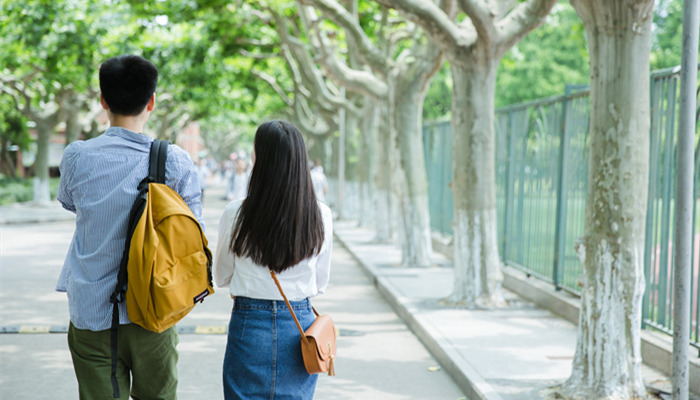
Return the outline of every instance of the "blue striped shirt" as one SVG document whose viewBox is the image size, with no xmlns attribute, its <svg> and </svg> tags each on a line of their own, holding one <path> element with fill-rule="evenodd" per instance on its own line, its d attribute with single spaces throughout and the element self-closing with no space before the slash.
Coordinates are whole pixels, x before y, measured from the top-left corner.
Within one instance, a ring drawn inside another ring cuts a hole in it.
<svg viewBox="0 0 700 400">
<path fill-rule="evenodd" d="M 108 300 L 116 285 L 117 275 L 126 238 L 127 222 L 131 207 L 138 193 L 137 185 L 148 174 L 149 152 L 153 138 L 119 127 L 110 127 L 104 134 L 91 140 L 75 142 L 66 147 L 60 166 L 61 177 L 58 192 L 58 199 L 65 209 L 76 213 L 76 228 L 56 287 L 56 291 L 67 292 L 71 322 L 76 328 L 96 331 L 108 329 L 111 325 L 112 306 Z M 188 205 L 204 230 L 204 221 L 202 217 L 201 192 L 195 167 L 188 153 L 178 146 L 169 145 L 166 167 L 166 184 L 175 190 Z M 130 323 L 124 302 L 119 307 L 121 324 Z"/>
</svg>

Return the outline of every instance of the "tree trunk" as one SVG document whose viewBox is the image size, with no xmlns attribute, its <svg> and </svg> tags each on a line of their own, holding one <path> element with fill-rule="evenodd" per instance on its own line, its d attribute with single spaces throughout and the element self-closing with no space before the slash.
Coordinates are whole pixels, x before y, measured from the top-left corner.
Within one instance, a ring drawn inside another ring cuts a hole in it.
<svg viewBox="0 0 700 400">
<path fill-rule="evenodd" d="M 469 63 L 451 62 L 453 85 L 452 116 L 451 121 L 454 134 L 453 173 L 452 185 L 454 205 L 454 219 L 453 223 L 455 276 L 453 292 L 444 302 L 472 306 L 496 307 L 505 305 L 501 287 L 503 278 L 501 261 L 498 253 L 495 166 L 494 99 L 496 76 L 499 58 L 483 50 L 472 58 Z"/>
<path fill-rule="evenodd" d="M 583 285 L 576 351 L 571 375 L 563 387 L 564 394 L 574 399 L 630 399 L 645 398 L 646 392 L 640 369 L 642 360 L 640 349 L 641 309 L 644 281 L 643 270 L 649 151 L 649 65 L 651 20 L 654 0 L 608 2 L 603 0 L 579 1 L 571 1 L 585 25 L 590 49 L 591 91 L 589 184 L 586 214 L 585 235 L 577 242 L 577 251 L 584 266 L 585 281 Z"/>
<path fill-rule="evenodd" d="M 373 182 L 377 167 L 377 139 L 378 113 L 377 104 L 366 97 L 363 108 L 365 117 L 362 121 L 361 130 L 361 146 L 360 161 L 358 166 L 360 178 L 361 190 L 361 200 L 360 214 L 358 220 L 360 226 L 368 226 L 372 224 L 375 219 L 375 209 L 373 205 L 375 194 L 375 186 Z"/>
<path fill-rule="evenodd" d="M 432 248 L 426 172 L 424 157 L 422 131 L 422 111 L 426 85 L 423 79 L 417 79 L 400 68 L 391 79 L 395 81 L 390 86 L 390 104 L 392 108 L 389 111 L 392 124 L 392 133 L 396 138 L 396 145 L 398 149 L 398 159 L 394 168 L 399 205 L 399 240 L 402 251 L 402 265 L 427 266 L 431 263 Z"/>
<path fill-rule="evenodd" d="M 75 141 L 79 139 L 80 134 L 82 130 L 82 127 L 79 120 L 80 110 L 76 108 L 77 109 L 70 109 L 67 113 L 65 133 L 66 146 Z"/>
<path fill-rule="evenodd" d="M 40 204 L 49 204 L 50 200 L 48 163 L 49 163 L 50 140 L 56 126 L 55 118 L 48 118 L 47 120 L 36 120 L 37 140 L 37 152 L 34 167 L 34 202 Z"/>
<path fill-rule="evenodd" d="M 374 152 L 375 162 L 377 166 L 373 178 L 375 186 L 375 218 L 376 234 L 374 241 L 378 243 L 385 243 L 391 241 L 394 233 L 394 222 L 392 208 L 392 198 L 391 159 L 390 155 L 393 150 L 389 125 L 387 122 L 388 109 L 383 105 L 379 110 L 380 116 L 377 131 L 378 131 L 377 144 L 378 150 Z"/>
</svg>

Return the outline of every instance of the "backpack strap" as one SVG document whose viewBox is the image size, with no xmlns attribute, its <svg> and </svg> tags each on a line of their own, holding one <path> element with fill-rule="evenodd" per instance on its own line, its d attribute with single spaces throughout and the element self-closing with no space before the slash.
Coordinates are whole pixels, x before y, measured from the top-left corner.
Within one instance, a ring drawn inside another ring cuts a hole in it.
<svg viewBox="0 0 700 400">
<path fill-rule="evenodd" d="M 169 141 L 156 139 L 152 142 L 149 163 L 149 182 L 165 183 L 166 162 L 167 158 L 167 152 Z"/>
<path fill-rule="evenodd" d="M 120 392 L 116 375 L 118 355 L 118 350 L 119 304 L 124 300 L 127 287 L 127 269 L 131 239 L 145 207 L 147 199 L 149 182 L 165 183 L 165 165 L 167 157 L 168 141 L 156 139 L 152 142 L 149 157 L 149 174 L 138 186 L 139 192 L 130 212 L 127 227 L 125 246 L 123 252 L 117 277 L 117 283 L 115 289 L 110 297 L 110 301 L 113 305 L 111 331 L 110 337 L 112 366 L 111 364 L 111 381 L 113 388 L 113 394 L 114 398 L 120 398 Z"/>
</svg>

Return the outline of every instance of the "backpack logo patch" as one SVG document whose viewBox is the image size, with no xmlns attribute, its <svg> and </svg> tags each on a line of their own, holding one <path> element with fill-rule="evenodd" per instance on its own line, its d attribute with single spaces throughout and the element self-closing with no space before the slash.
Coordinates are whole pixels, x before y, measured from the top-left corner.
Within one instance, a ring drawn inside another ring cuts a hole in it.
<svg viewBox="0 0 700 400">
<path fill-rule="evenodd" d="M 209 289 L 208 288 L 198 295 L 194 297 L 194 303 L 203 302 L 204 298 L 208 296 L 210 293 Z"/>
</svg>

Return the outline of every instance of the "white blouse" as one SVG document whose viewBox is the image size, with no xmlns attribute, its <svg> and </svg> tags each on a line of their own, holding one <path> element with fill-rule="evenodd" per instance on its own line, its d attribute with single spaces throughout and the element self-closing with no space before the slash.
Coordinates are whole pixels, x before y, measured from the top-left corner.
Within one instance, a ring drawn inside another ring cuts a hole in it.
<svg viewBox="0 0 700 400">
<path fill-rule="evenodd" d="M 271 276 L 267 267 L 256 264 L 248 257 L 236 257 L 229 248 L 233 227 L 239 210 L 242 204 L 243 200 L 234 200 L 227 205 L 220 220 L 213 273 L 215 282 L 218 287 L 224 287 L 229 286 L 232 296 L 241 296 L 258 299 L 275 300 L 283 300 Z M 324 229 L 324 240 L 320 253 L 302 261 L 298 264 L 276 275 L 289 301 L 298 301 L 324 293 L 329 281 L 333 235 L 332 230 L 332 214 L 327 205 L 319 203 Z"/>
</svg>

